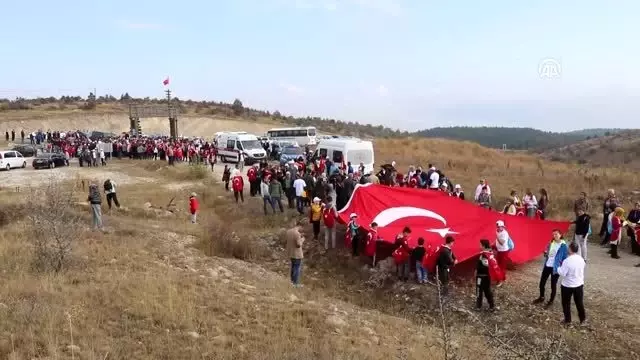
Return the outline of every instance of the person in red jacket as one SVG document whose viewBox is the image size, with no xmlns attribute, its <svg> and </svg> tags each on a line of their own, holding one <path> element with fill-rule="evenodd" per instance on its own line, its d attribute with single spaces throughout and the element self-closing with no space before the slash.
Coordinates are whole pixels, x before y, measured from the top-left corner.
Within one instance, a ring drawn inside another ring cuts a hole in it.
<svg viewBox="0 0 640 360">
<path fill-rule="evenodd" d="M 236 170 L 231 182 L 232 182 L 232 190 L 233 190 L 236 203 L 238 203 L 239 198 L 243 203 L 244 201 L 243 193 L 244 185 L 244 181 L 242 175 L 239 171 Z"/>
<path fill-rule="evenodd" d="M 258 177 L 258 171 L 257 166 L 253 165 L 255 166 L 250 167 L 248 171 L 247 172 L 247 177 L 250 184 L 250 196 L 255 196 L 259 193 L 260 185 L 260 181 Z"/>
<path fill-rule="evenodd" d="M 326 251 L 329 247 L 329 243 L 331 244 L 331 248 L 336 248 L 336 226 L 337 212 L 335 206 L 334 206 L 332 197 L 328 195 L 327 199 L 327 203 L 323 207 L 322 213 L 324 225 L 324 246 Z"/>
<path fill-rule="evenodd" d="M 377 241 L 379 241 L 378 228 L 378 223 L 374 222 L 370 224 L 370 229 L 367 235 L 367 239 L 365 247 L 365 255 L 372 258 L 372 267 L 375 267 L 376 263 Z"/>
<path fill-rule="evenodd" d="M 392 255 L 395 261 L 397 268 L 397 273 L 399 280 L 407 281 L 409 277 L 410 268 L 409 261 L 410 254 L 409 239 L 411 233 L 411 229 L 409 227 L 405 227 L 402 233 L 397 235 L 395 242 L 396 249 Z"/>
<path fill-rule="evenodd" d="M 194 191 L 189 198 L 189 204 L 191 217 L 191 221 L 194 225 L 197 221 L 197 215 L 199 208 L 199 203 L 196 197 L 196 193 Z"/>
</svg>

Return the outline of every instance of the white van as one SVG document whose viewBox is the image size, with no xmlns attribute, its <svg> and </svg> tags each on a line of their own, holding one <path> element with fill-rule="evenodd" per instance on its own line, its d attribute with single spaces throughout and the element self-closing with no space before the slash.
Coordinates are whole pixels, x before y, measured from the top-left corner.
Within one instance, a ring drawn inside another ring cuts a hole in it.
<svg viewBox="0 0 640 360">
<path fill-rule="evenodd" d="M 239 155 L 242 151 L 244 157 L 245 163 L 249 165 L 262 160 L 266 158 L 266 153 L 261 143 L 255 135 L 244 132 L 224 132 L 216 135 L 216 147 L 219 159 L 223 162 L 238 162 Z"/>
<path fill-rule="evenodd" d="M 13 168 L 26 168 L 26 160 L 20 152 L 12 150 L 7 151 L 0 151 L 0 170 L 9 170 Z"/>
<path fill-rule="evenodd" d="M 321 139 L 317 146 L 315 155 L 319 157 L 326 157 L 338 165 L 344 160 L 345 164 L 350 162 L 355 172 L 362 162 L 365 169 L 365 174 L 373 173 L 374 169 L 374 151 L 372 142 L 351 137 L 336 137 L 329 139 Z"/>
</svg>

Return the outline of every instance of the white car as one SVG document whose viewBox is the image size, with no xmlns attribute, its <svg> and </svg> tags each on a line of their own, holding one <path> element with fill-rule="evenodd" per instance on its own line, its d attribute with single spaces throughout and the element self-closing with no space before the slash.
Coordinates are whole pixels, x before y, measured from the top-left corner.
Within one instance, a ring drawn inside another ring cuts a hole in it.
<svg viewBox="0 0 640 360">
<path fill-rule="evenodd" d="M 0 169 L 9 170 L 13 168 L 25 168 L 27 164 L 26 160 L 20 152 L 12 150 L 7 151 L 0 151 Z"/>
</svg>

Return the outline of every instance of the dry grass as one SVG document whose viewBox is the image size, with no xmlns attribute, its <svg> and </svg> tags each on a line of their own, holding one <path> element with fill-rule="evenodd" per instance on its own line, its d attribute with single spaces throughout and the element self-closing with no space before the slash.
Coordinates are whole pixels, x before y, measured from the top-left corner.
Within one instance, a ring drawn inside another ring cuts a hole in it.
<svg viewBox="0 0 640 360">
<path fill-rule="evenodd" d="M 443 342 L 433 292 L 389 285 L 370 290 L 366 281 L 372 274 L 362 270 L 362 264 L 340 253 L 325 255 L 314 243 L 307 244 L 303 274 L 307 289 L 292 289 L 288 283 L 288 260 L 278 235 L 298 217 L 291 213 L 264 217 L 260 200 L 237 205 L 207 173 L 185 165 L 169 168 L 157 162 L 125 162 L 109 165 L 150 181 L 133 184 L 119 183 L 118 190 L 122 209 L 105 214 L 106 233 L 94 233 L 80 226 L 78 242 L 72 249 L 73 262 L 58 275 L 32 270 L 33 251 L 24 228 L 27 214 L 21 204 L 27 197 L 5 190 L 0 192 L 0 270 L 4 276 L 1 289 L 0 358 L 19 359 L 43 358 L 107 359 L 336 359 L 443 358 Z M 620 169 L 585 172 L 576 166 L 547 162 L 522 154 L 506 154 L 475 145 L 441 140 L 376 140 L 377 163 L 396 161 L 400 167 L 433 162 L 471 194 L 480 176 L 487 176 L 497 197 L 506 198 L 510 189 L 547 187 L 552 198 L 554 217 L 566 217 L 571 202 L 581 189 L 597 195 L 611 185 L 628 195 L 640 181 Z M 483 329 L 464 316 L 447 312 L 449 333 L 448 349 L 463 358 L 485 359 L 503 345 L 486 337 Z M 197 192 L 202 206 L 198 226 L 188 223 L 188 200 L 190 192 Z M 499 315 L 494 325 L 500 339 L 505 339 L 522 326 L 510 324 L 506 315 Z M 534 325 L 526 340 L 542 345 L 555 326 Z M 584 334 L 562 332 L 567 339 L 591 349 L 599 343 L 585 340 Z M 87 225 L 91 222 L 87 207 L 77 205 L 71 208 Z M 77 193 L 75 200 L 84 201 L 87 194 Z M 529 310 L 522 305 L 514 310 L 524 314 Z M 468 293 L 461 289 L 461 299 Z"/>
<path fill-rule="evenodd" d="M 246 209 L 238 209 L 222 191 L 212 183 L 199 181 L 185 185 L 151 183 L 131 185 L 121 184 L 118 189 L 123 208 L 105 215 L 106 233 L 88 231 L 90 216 L 87 207 L 79 205 L 69 209 L 87 224 L 77 228 L 78 238 L 71 251 L 74 261 L 57 275 L 52 272 L 34 272 L 31 265 L 34 255 L 28 233 L 23 230 L 26 219 L 7 222 L 0 233 L 0 270 L 3 274 L 3 285 L 0 289 L 0 311 L 4 320 L 0 323 L 0 358 L 17 359 L 190 359 L 194 358 L 223 359 L 385 359 L 402 354 L 404 358 L 417 359 L 428 353 L 435 359 L 441 358 L 437 342 L 438 333 L 402 318 L 355 306 L 327 296 L 320 290 L 291 289 L 286 278 L 260 266 L 225 257 L 259 261 L 272 251 L 258 241 L 291 221 L 284 218 L 264 219 L 260 206 L 247 205 Z M 204 226 L 187 223 L 188 195 L 193 190 L 201 195 L 202 212 L 200 218 Z M 483 348 L 482 339 L 475 339 L 472 346 L 462 345 L 462 350 L 469 354 Z M 221 243 L 210 247 L 212 257 L 203 254 L 198 248 L 207 242 L 214 243 L 218 238 Z M 1 198 L 19 202 L 27 199 L 3 191 Z M 235 243 L 223 241 L 235 230 L 239 240 Z M 162 206 L 164 211 L 172 198 L 174 203 L 169 214 L 156 212 Z M 73 200 L 82 202 L 87 194 L 77 193 Z M 154 206 L 150 211 L 146 206 L 147 201 Z"/>
</svg>

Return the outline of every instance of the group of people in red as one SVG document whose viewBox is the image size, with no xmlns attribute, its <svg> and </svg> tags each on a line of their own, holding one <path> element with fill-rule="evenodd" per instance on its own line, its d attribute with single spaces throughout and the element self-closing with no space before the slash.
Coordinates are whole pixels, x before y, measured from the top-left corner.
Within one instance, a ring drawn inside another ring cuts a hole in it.
<svg viewBox="0 0 640 360">
<path fill-rule="evenodd" d="M 450 271 L 457 262 L 453 249 L 455 238 L 451 236 L 446 237 L 444 243 L 435 247 L 425 243 L 425 238 L 417 238 L 417 247 L 410 248 L 411 227 L 405 227 L 401 233 L 396 236 L 392 255 L 399 280 L 408 281 L 411 269 L 415 269 L 416 282 L 420 284 L 435 284 L 429 281 L 429 275 L 433 274 L 441 296 L 445 299 L 449 294 Z M 495 255 L 501 252 L 497 249 L 501 246 L 509 247 L 509 238 L 503 223 L 500 220 L 497 224 L 496 237 L 496 249 L 492 249 L 491 242 L 487 239 L 480 240 L 480 254 L 477 261 L 475 276 L 477 291 L 476 309 L 482 309 L 483 298 L 487 300 L 489 307 L 489 311 L 495 311 L 495 306 L 493 294 L 491 287 L 492 281 L 502 285 L 506 278 L 506 265 L 509 253 L 503 254 L 500 258 Z M 378 245 L 382 240 L 378 234 L 378 224 L 374 222 L 370 225 L 364 241 L 360 241 L 358 229 L 357 214 L 351 213 L 345 236 L 345 247 L 353 249 L 353 256 L 358 256 L 357 248 L 360 242 L 364 243 L 364 255 L 370 257 L 372 266 L 376 267 L 376 257 L 378 253 Z"/>
</svg>

